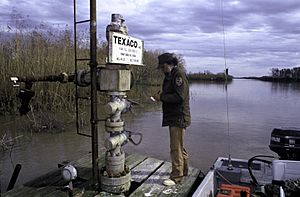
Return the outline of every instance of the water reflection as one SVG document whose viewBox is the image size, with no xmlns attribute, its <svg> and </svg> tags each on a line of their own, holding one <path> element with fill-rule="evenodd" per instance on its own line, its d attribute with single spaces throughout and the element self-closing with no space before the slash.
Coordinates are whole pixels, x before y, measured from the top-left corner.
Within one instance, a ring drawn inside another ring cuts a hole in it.
<svg viewBox="0 0 300 197">
<path fill-rule="evenodd" d="M 188 129 L 186 135 L 185 143 L 190 155 L 190 164 L 203 170 L 208 170 L 213 161 L 219 156 L 227 156 L 230 151 L 232 156 L 247 159 L 258 154 L 273 154 L 268 147 L 271 132 L 274 127 L 283 127 L 287 126 L 300 127 L 299 117 L 300 113 L 300 96 L 299 85 L 277 84 L 252 80 L 235 80 L 228 85 L 227 92 L 223 83 L 192 83 L 190 87 L 192 123 Z M 23 165 L 17 184 L 23 183 L 56 167 L 59 162 L 66 160 L 75 160 L 91 151 L 90 139 L 76 135 L 76 131 L 72 123 L 64 133 L 32 133 L 23 129 L 25 117 L 1 117 L 0 122 L 3 129 L 0 132 L 0 138 L 6 132 L 8 137 L 23 136 L 15 142 L 13 150 L 0 150 L 0 177 L 2 190 L 6 187 L 14 166 L 17 162 Z M 134 90 L 128 93 L 128 97 L 136 102 L 133 112 L 125 114 L 123 117 L 126 122 L 126 129 L 143 133 L 143 141 L 138 147 L 128 143 L 125 147 L 126 152 L 144 154 L 153 157 L 169 161 L 169 138 L 168 129 L 161 127 L 162 114 L 160 104 L 154 103 L 148 98 L 159 90 L 161 86 L 136 86 Z M 106 135 L 102 121 L 99 125 L 99 145 L 102 146 Z M 86 126 L 84 132 L 90 132 L 90 128 Z M 99 108 L 99 112 L 104 118 L 103 110 Z M 85 116 L 85 121 L 89 122 L 89 116 Z"/>
<path fill-rule="evenodd" d="M 271 86 L 272 92 L 279 92 L 277 91 L 281 92 L 296 91 L 300 91 L 300 83 L 271 83 Z"/>
</svg>

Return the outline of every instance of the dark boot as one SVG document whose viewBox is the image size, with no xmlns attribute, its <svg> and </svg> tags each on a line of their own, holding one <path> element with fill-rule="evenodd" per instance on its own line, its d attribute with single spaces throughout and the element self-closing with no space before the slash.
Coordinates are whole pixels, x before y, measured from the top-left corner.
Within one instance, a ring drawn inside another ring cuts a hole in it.
<svg viewBox="0 0 300 197">
<path fill-rule="evenodd" d="M 183 176 L 188 176 L 189 167 L 188 166 L 188 161 L 186 160 L 185 159 L 184 163 Z"/>
</svg>

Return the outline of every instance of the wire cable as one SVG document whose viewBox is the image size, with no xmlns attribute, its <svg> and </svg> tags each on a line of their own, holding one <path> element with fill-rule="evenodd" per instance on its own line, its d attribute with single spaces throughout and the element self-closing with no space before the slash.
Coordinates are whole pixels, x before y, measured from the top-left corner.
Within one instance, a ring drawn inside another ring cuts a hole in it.
<svg viewBox="0 0 300 197">
<path fill-rule="evenodd" d="M 265 158 L 269 158 L 273 159 L 275 158 L 274 156 L 264 155 L 259 155 L 255 156 L 249 159 L 247 165 L 250 176 L 252 179 L 252 184 L 255 186 L 259 186 L 259 184 L 252 171 L 252 165 L 253 161 L 259 161 L 265 163 L 270 164 L 273 162 L 263 159 L 258 158 L 260 157 Z"/>
<path fill-rule="evenodd" d="M 225 71 L 227 70 L 227 61 L 226 50 L 226 46 L 225 33 L 224 18 L 224 11 L 223 0 L 221 0 L 221 11 L 222 25 L 223 41 L 223 49 L 224 61 Z M 226 80 L 227 78 L 227 76 L 226 71 L 225 74 Z"/>
<path fill-rule="evenodd" d="M 224 61 L 224 65 L 225 71 L 224 69 L 225 83 L 226 101 L 226 110 L 227 124 L 227 128 L 228 146 L 228 169 L 232 169 L 231 158 L 231 146 L 230 133 L 230 129 L 229 110 L 228 93 L 228 87 L 227 89 L 228 81 L 228 70 L 227 63 L 226 46 L 226 41 L 224 21 L 224 11 L 223 0 L 221 0 L 221 12 L 222 24 L 223 42 L 223 51 Z"/>
<path fill-rule="evenodd" d="M 234 184 L 230 181 L 224 176 L 216 169 L 215 171 L 217 174 L 218 176 L 219 174 L 219 178 L 220 177 L 226 182 L 231 185 L 236 185 Z"/>
</svg>

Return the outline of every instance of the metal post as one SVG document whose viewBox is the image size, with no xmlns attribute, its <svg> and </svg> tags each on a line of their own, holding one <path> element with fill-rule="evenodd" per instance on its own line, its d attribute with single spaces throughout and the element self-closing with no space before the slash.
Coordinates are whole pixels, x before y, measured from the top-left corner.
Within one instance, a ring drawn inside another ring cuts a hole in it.
<svg viewBox="0 0 300 197">
<path fill-rule="evenodd" d="M 18 177 L 19 173 L 21 169 L 21 164 L 17 164 L 15 167 L 14 172 L 13 170 L 13 174 L 11 178 L 8 186 L 6 191 L 9 191 L 13 189 Z"/>
<path fill-rule="evenodd" d="M 97 61 L 96 56 L 97 48 L 96 27 L 97 27 L 96 20 L 96 0 L 90 0 L 90 54 L 91 58 L 90 62 L 91 82 L 91 123 L 92 145 L 92 157 L 93 183 L 98 185 L 99 181 L 99 173 L 97 161 L 98 155 L 98 137 L 97 120 L 98 122 L 97 115 L 97 88 L 96 79 Z"/>
</svg>

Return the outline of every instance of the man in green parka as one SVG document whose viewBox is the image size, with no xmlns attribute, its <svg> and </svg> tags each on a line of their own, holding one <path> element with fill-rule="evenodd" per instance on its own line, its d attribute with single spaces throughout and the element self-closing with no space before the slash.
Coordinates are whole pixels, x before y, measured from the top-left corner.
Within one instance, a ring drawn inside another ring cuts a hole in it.
<svg viewBox="0 0 300 197">
<path fill-rule="evenodd" d="M 186 129 L 191 123 L 191 119 L 189 101 L 189 86 L 187 78 L 185 73 L 182 69 L 178 67 L 178 58 L 172 53 L 165 53 L 158 56 L 159 64 L 157 68 L 162 70 L 165 76 L 162 89 L 162 93 L 159 93 L 153 96 L 155 100 L 162 102 L 163 118 L 162 122 L 162 126 L 168 126 L 170 135 L 170 151 L 172 163 L 172 169 L 169 180 L 164 180 L 163 184 L 167 186 L 176 185 L 174 184 L 180 183 L 183 177 L 188 175 L 188 155 L 186 150 L 184 147 L 184 136 Z"/>
</svg>

